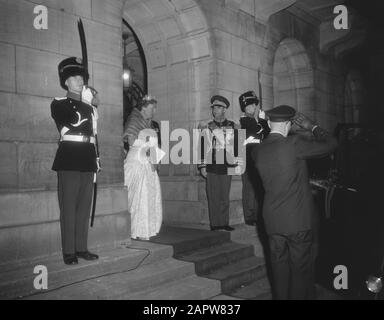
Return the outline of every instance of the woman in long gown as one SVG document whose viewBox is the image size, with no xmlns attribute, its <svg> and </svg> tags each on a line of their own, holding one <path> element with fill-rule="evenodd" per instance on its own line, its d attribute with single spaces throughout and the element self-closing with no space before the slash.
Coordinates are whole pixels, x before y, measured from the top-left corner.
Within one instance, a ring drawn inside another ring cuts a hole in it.
<svg viewBox="0 0 384 320">
<path fill-rule="evenodd" d="M 127 187 L 128 195 L 128 210 L 131 215 L 131 237 L 134 239 L 147 240 L 158 233 L 161 227 L 162 221 L 162 200 L 160 182 L 156 168 L 156 164 L 149 156 L 149 150 L 158 147 L 158 137 L 156 131 L 157 127 L 152 119 L 156 109 L 157 101 L 151 97 L 145 96 L 133 110 L 129 116 L 126 123 L 122 140 L 129 143 L 129 150 L 124 162 L 124 183 Z"/>
</svg>

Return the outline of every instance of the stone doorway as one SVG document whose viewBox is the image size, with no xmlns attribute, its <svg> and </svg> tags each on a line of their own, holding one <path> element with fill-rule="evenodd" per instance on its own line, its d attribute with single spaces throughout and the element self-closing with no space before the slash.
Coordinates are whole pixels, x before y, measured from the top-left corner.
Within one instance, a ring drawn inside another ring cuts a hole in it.
<svg viewBox="0 0 384 320">
<path fill-rule="evenodd" d="M 160 123 L 164 121 L 168 123 L 170 132 L 177 128 L 183 129 L 189 132 L 192 138 L 192 130 L 198 127 L 199 122 L 210 118 L 210 109 L 206 107 L 214 89 L 215 61 L 212 45 L 211 34 L 208 23 L 200 5 L 195 0 L 149 0 L 141 1 L 127 0 L 124 5 L 122 18 L 126 21 L 135 33 L 142 46 L 147 66 L 148 94 L 154 96 L 158 102 L 157 111 L 154 120 Z M 171 163 L 161 165 L 159 174 L 161 178 L 163 201 L 163 220 L 166 224 L 189 225 L 208 224 L 208 216 L 205 192 L 205 182 L 200 180 L 196 167 L 191 158 L 189 163 L 183 163 L 175 165 Z M 168 144 L 162 136 L 162 149 L 168 154 L 164 157 L 169 157 L 169 152 L 175 144 L 179 143 L 180 137 L 172 137 Z"/>
<path fill-rule="evenodd" d="M 148 83 L 147 78 L 147 64 L 142 46 L 138 39 L 136 33 L 123 18 L 122 25 L 122 30 L 123 62 L 123 123 L 125 123 L 132 110 L 138 102 L 147 92 Z"/>
<path fill-rule="evenodd" d="M 126 0 L 123 10 L 123 18 L 135 32 L 143 48 L 143 52 L 147 63 L 148 93 L 156 97 L 158 101 L 158 107 L 155 121 L 169 121 L 170 129 L 181 128 L 191 131 L 196 126 L 196 122 L 202 119 L 208 119 L 209 115 L 205 111 L 201 111 L 201 104 L 208 100 L 210 95 L 210 78 L 213 67 L 213 57 L 209 34 L 207 21 L 200 7 L 195 1 L 167 0 L 158 0 L 140 1 Z M 196 170 L 192 165 L 184 164 L 175 166 L 171 164 L 162 166 L 160 174 L 165 177 L 172 176 L 193 176 Z"/>
</svg>

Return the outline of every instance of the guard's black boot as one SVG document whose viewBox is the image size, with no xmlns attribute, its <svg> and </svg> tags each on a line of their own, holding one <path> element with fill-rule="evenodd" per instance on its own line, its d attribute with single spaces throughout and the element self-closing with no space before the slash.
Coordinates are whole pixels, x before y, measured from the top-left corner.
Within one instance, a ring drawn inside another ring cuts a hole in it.
<svg viewBox="0 0 384 320">
<path fill-rule="evenodd" d="M 74 265 L 78 264 L 78 260 L 75 254 L 64 254 L 63 257 L 64 263 L 68 265 Z"/>
<path fill-rule="evenodd" d="M 100 257 L 99 256 L 88 251 L 84 251 L 86 252 L 76 252 L 76 257 L 84 259 L 89 261 L 92 260 L 96 260 Z"/>
</svg>

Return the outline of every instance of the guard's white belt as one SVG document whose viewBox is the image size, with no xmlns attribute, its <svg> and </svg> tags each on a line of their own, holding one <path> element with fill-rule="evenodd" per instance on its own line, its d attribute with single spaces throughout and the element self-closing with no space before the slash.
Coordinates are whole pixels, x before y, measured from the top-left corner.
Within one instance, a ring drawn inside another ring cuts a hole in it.
<svg viewBox="0 0 384 320">
<path fill-rule="evenodd" d="M 90 143 L 95 144 L 95 137 L 86 136 L 78 135 L 65 135 L 61 137 L 60 141 L 68 141 L 75 142 Z"/>
</svg>

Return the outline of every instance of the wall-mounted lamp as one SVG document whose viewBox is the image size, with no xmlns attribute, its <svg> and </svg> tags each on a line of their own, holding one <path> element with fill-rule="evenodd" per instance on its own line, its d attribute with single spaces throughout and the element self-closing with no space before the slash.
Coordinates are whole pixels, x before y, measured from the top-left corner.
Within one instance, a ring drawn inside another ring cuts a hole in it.
<svg viewBox="0 0 384 320">
<path fill-rule="evenodd" d="M 127 56 L 126 48 L 129 37 L 130 39 L 130 34 L 126 32 L 124 33 L 123 34 L 123 47 L 124 51 L 123 62 L 123 76 L 122 74 L 123 80 L 123 87 L 126 88 L 130 87 L 132 84 L 134 70 L 128 66 L 128 64 L 126 60 L 127 58 L 126 54 Z"/>
<path fill-rule="evenodd" d="M 124 66 L 123 73 L 122 78 L 123 76 L 123 84 L 124 88 L 127 88 L 131 86 L 132 84 L 134 70 L 131 68 L 127 66 Z"/>
</svg>

